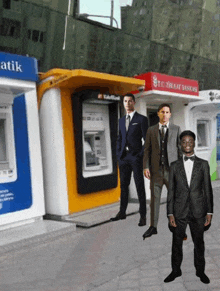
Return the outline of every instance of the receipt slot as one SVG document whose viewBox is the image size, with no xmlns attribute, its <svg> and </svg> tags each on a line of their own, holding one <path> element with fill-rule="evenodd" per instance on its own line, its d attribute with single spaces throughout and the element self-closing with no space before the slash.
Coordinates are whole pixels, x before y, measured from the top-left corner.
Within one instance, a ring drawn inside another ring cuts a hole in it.
<svg viewBox="0 0 220 291">
<path fill-rule="evenodd" d="M 0 230 L 39 219 L 41 219 L 45 213 L 43 186 L 43 180 L 40 143 L 39 124 L 37 105 L 36 81 L 38 80 L 37 64 L 36 59 L 22 56 L 4 53 L 0 53 Z"/>
<path fill-rule="evenodd" d="M 72 70 L 54 69 L 40 75 L 41 81 L 38 87 L 39 112 L 44 174 L 44 180 L 46 208 L 46 213 L 53 218 L 59 217 L 59 219 L 81 211 L 113 203 L 118 202 L 120 198 L 120 182 L 118 178 L 118 172 L 116 154 L 116 145 L 118 126 L 120 96 L 135 89 L 136 90 L 144 84 L 144 81 L 131 78 L 84 70 Z"/>
</svg>

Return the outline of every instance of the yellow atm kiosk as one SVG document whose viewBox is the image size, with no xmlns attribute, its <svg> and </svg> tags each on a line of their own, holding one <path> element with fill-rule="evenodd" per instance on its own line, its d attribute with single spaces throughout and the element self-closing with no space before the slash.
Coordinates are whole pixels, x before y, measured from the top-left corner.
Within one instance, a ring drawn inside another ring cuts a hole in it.
<svg viewBox="0 0 220 291">
<path fill-rule="evenodd" d="M 116 144 L 118 127 L 119 109 L 119 103 L 122 95 L 132 91 L 143 89 L 145 82 L 138 79 L 78 69 L 74 70 L 54 69 L 40 75 L 41 81 L 38 86 L 38 92 L 39 112 L 43 163 L 46 209 L 46 213 L 50 215 L 63 216 L 86 210 L 120 201 L 120 187 L 118 179 L 118 175 L 116 153 Z"/>
</svg>

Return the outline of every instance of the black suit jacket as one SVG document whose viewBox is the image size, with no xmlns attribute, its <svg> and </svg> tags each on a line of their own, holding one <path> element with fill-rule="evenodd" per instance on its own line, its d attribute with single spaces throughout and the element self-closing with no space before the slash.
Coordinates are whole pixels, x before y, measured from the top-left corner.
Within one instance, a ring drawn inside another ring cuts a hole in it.
<svg viewBox="0 0 220 291">
<path fill-rule="evenodd" d="M 142 143 L 142 137 L 145 141 L 148 125 L 148 121 L 147 117 L 135 112 L 133 117 L 129 125 L 128 131 L 126 133 L 125 120 L 126 116 L 123 116 L 119 121 L 119 132 L 117 142 L 117 155 L 118 159 L 120 159 L 125 149 L 126 143 L 126 139 L 127 141 L 127 145 L 129 149 L 132 153 L 133 156 L 138 155 L 142 157 L 144 149 Z"/>
<path fill-rule="evenodd" d="M 169 183 L 169 187 L 167 199 L 167 214 L 173 214 L 176 219 L 181 219 L 186 217 L 190 210 L 195 218 L 200 218 L 205 217 L 207 213 L 213 213 L 213 193 L 211 183 L 208 161 L 195 157 L 192 173 L 190 186 L 188 186 L 187 179 L 182 158 L 172 163 L 170 168 Z"/>
</svg>

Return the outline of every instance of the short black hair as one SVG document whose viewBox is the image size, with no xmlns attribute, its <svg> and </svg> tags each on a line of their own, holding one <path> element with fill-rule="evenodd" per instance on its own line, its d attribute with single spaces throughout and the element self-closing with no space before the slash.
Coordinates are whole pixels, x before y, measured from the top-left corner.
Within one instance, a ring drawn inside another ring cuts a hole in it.
<svg viewBox="0 0 220 291">
<path fill-rule="evenodd" d="M 181 141 L 184 136 L 189 136 L 193 137 L 194 141 L 196 140 L 196 136 L 195 133 L 189 130 L 187 130 L 183 131 L 180 135 L 180 139 Z"/>
<path fill-rule="evenodd" d="M 158 112 L 164 107 L 168 107 L 170 110 L 170 114 L 171 112 L 171 108 L 169 104 L 165 103 L 161 104 L 158 108 L 157 112 Z"/>
<path fill-rule="evenodd" d="M 123 96 L 123 101 L 124 99 L 124 97 L 132 97 L 132 98 L 135 102 L 135 97 L 132 93 L 128 93 Z"/>
</svg>

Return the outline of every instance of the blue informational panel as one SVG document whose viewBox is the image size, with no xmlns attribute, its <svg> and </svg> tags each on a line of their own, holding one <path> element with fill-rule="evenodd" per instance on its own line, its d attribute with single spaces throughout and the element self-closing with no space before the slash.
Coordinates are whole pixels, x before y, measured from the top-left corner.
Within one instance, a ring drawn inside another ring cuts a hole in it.
<svg viewBox="0 0 220 291">
<path fill-rule="evenodd" d="M 218 114 L 217 117 L 217 138 L 216 143 L 217 157 L 217 161 L 220 161 L 220 114 Z"/>
<path fill-rule="evenodd" d="M 0 184 L 0 214 L 8 213 L 26 209 L 32 205 L 32 190 L 31 181 L 29 148 L 28 133 L 27 122 L 26 109 L 26 105 L 24 96 L 14 98 L 13 111 L 14 134 L 15 142 L 16 157 L 17 169 L 17 180 L 10 183 L 4 183 Z"/>
<path fill-rule="evenodd" d="M 0 77 L 10 78 L 15 79 L 19 79 L 29 81 L 37 81 L 38 79 L 38 73 L 37 60 L 34 58 L 28 57 L 12 54 L 0 52 Z"/>
</svg>

